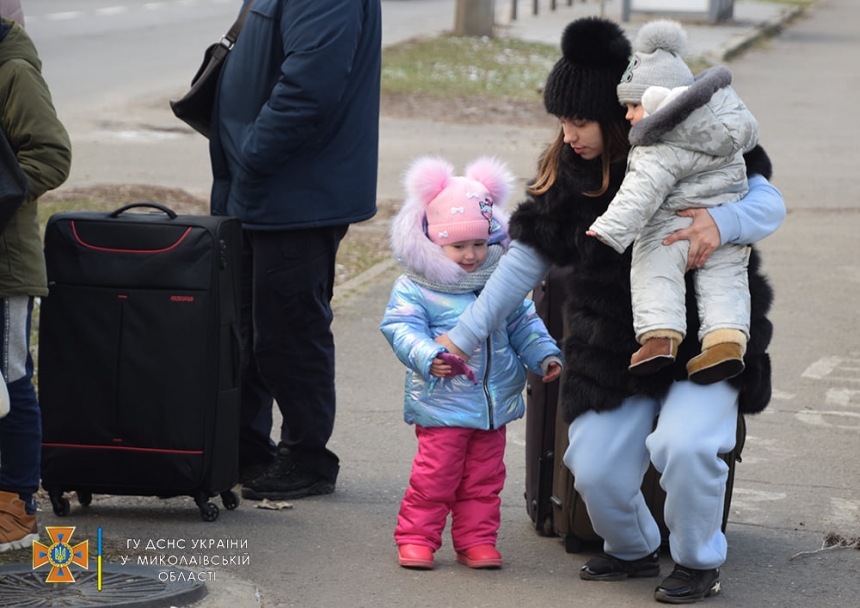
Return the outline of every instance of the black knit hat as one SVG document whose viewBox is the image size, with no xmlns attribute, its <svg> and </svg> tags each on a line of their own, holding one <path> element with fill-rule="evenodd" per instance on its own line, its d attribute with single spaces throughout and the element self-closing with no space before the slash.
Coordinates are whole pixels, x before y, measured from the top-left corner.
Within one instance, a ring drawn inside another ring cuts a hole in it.
<svg viewBox="0 0 860 608">
<path fill-rule="evenodd" d="M 544 102 L 547 111 L 555 116 L 605 122 L 618 119 L 621 108 L 616 93 L 616 87 L 628 64 L 632 52 L 630 42 L 621 27 L 613 21 L 596 17 L 585 17 L 569 23 L 562 34 L 561 43 L 562 57 L 554 66 L 547 80 L 544 92 Z"/>
</svg>

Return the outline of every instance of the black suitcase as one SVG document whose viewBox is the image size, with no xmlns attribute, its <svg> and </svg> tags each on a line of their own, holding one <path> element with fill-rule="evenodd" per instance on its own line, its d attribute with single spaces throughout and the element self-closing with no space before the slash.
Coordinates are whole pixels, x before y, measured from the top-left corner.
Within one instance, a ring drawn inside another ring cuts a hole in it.
<svg viewBox="0 0 860 608">
<path fill-rule="evenodd" d="M 66 515 L 71 507 L 63 492 L 75 491 L 81 504 L 89 505 L 93 493 L 148 496 L 193 496 L 204 521 L 215 521 L 220 509 L 208 499 L 219 494 L 226 509 L 234 509 L 239 501 L 232 489 L 238 479 L 239 376 L 239 312 L 241 225 L 236 218 L 180 215 L 158 204 L 145 202 L 129 204 L 113 212 L 62 212 L 48 219 L 44 244 L 50 294 L 41 300 L 38 379 L 43 428 L 42 482 L 57 515 Z M 134 207 L 150 212 L 131 212 Z"/>
<path fill-rule="evenodd" d="M 540 376 L 529 371 L 526 392 L 525 498 L 527 511 L 538 533 L 547 536 L 556 536 L 553 524 L 553 509 L 551 501 L 554 469 L 556 414 L 559 392 L 559 380 L 545 385 Z M 564 279 L 570 269 L 553 266 L 548 274 L 534 291 L 532 296 L 537 314 L 544 322 L 551 336 L 560 343 L 563 335 L 562 304 L 564 300 Z"/>
</svg>

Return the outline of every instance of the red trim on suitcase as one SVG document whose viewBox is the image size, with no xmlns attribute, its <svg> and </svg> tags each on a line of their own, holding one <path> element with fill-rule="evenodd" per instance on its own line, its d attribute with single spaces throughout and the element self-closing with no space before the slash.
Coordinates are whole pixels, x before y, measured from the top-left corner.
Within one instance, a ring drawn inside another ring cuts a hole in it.
<svg viewBox="0 0 860 608">
<path fill-rule="evenodd" d="M 119 249 L 100 247 L 85 242 L 78 234 L 76 230 L 75 221 L 71 219 L 70 224 L 74 236 L 77 242 L 84 247 L 95 250 L 108 252 L 131 253 L 145 253 L 149 254 L 154 253 L 160 253 L 169 251 L 178 246 L 187 236 L 191 231 L 193 227 L 189 226 L 180 238 L 172 245 L 168 247 L 160 249 L 148 250 Z"/>
<path fill-rule="evenodd" d="M 133 451 L 180 454 L 199 455 L 203 455 L 203 450 L 177 450 L 150 448 L 145 448 L 121 446 L 87 445 L 57 443 L 42 443 L 43 447 L 73 448 L 80 449 L 101 449 L 110 450 Z"/>
</svg>

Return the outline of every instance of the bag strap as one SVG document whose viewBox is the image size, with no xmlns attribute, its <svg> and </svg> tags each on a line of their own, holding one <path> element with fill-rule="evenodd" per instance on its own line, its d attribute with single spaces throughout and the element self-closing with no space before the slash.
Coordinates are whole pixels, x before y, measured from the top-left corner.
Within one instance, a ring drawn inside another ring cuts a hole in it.
<svg viewBox="0 0 860 608">
<path fill-rule="evenodd" d="M 226 34 L 223 35 L 219 42 L 223 46 L 229 50 L 231 50 L 236 41 L 246 19 L 255 0 L 250 0 L 245 6 Z"/>
</svg>

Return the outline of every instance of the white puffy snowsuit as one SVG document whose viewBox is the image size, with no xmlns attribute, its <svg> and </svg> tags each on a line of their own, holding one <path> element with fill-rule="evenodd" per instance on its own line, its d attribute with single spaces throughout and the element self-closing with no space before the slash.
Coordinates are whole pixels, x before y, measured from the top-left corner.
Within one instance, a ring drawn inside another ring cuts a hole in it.
<svg viewBox="0 0 860 608">
<path fill-rule="evenodd" d="M 632 126 L 629 137 L 632 145 L 622 186 L 606 211 L 589 228 L 621 254 L 633 241 L 631 281 L 634 328 L 638 340 L 649 331 L 670 329 L 686 335 L 685 274 L 690 241 L 682 240 L 666 247 L 661 242 L 674 231 L 690 226 L 691 219 L 675 215 L 681 209 L 711 207 L 740 200 L 748 190 L 743 155 L 757 144 L 759 132 L 757 121 L 730 85 L 732 73 L 725 67 L 715 67 L 701 73 L 687 90 L 672 96 L 665 105 Z M 713 252 L 705 264 L 695 272 L 694 279 L 700 319 L 699 340 L 716 329 L 738 329 L 749 337 L 750 303 L 747 272 L 749 246 L 725 243 Z"/>
</svg>

